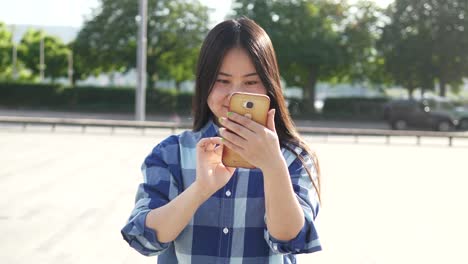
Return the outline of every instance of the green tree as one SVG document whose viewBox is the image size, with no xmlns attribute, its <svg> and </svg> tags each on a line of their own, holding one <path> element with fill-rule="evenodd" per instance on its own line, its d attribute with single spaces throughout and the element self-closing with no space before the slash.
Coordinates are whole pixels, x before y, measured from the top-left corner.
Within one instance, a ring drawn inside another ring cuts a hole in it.
<svg viewBox="0 0 468 264">
<path fill-rule="evenodd" d="M 96 60 L 92 60 L 92 54 L 95 54 L 96 52 L 92 50 L 86 50 L 86 47 L 81 45 L 77 44 L 76 39 L 67 45 L 72 52 L 73 66 L 72 85 L 74 86 L 78 80 L 83 80 L 92 75 L 96 76 L 103 71 L 100 67 L 96 57 Z"/>
<path fill-rule="evenodd" d="M 181 87 L 180 86 L 183 81 L 190 80 L 194 80 L 194 67 L 197 61 L 199 52 L 199 48 L 194 48 L 186 50 L 183 56 L 180 54 L 173 52 L 167 52 L 163 54 L 160 58 L 160 63 L 164 65 L 168 65 L 170 67 L 163 67 L 159 72 L 159 76 L 164 79 L 173 79 L 175 82 L 177 92 L 180 92 Z"/>
<path fill-rule="evenodd" d="M 383 9 L 376 6 L 373 1 L 364 0 L 351 5 L 346 8 L 344 27 L 342 43 L 346 50 L 347 68 L 345 71 L 345 79 L 350 82 L 369 82 L 375 84 L 382 84 L 389 83 L 390 79 L 385 70 L 384 63 L 384 58 L 377 48 L 377 44 L 382 34 L 382 28 L 385 18 L 385 14 Z"/>
<path fill-rule="evenodd" d="M 300 0 L 296 1 L 288 0 L 235 0 L 234 5 L 234 14 L 238 16 L 243 15 L 253 19 L 267 31 L 271 38 L 277 54 L 282 76 L 289 85 L 296 85 L 304 88 L 304 97 L 311 102 L 315 102 L 315 86 L 318 81 L 343 80 L 359 80 L 370 79 L 371 71 L 375 80 L 378 76 L 377 72 L 381 72 L 381 62 L 378 58 L 374 47 L 377 31 L 371 33 L 380 11 L 368 2 L 359 4 L 366 9 L 355 14 L 350 13 L 350 6 L 345 1 L 335 2 L 324 0 Z"/>
<path fill-rule="evenodd" d="M 466 0 L 438 0 L 426 3 L 422 8 L 419 2 L 418 9 L 432 19 L 432 26 L 428 27 L 432 30 L 432 34 L 434 43 L 432 60 L 435 67 L 435 72 L 440 88 L 440 96 L 446 96 L 446 85 L 456 86 L 463 83 L 462 78 L 468 76 L 467 70 L 468 66 L 468 3 Z"/>
<path fill-rule="evenodd" d="M 18 48 L 18 59 L 33 73 L 33 77 L 39 75 L 40 71 L 40 46 L 41 38 L 43 38 L 44 44 L 44 61 L 45 67 L 44 72 L 44 76 L 50 78 L 54 81 L 58 78 L 67 76 L 68 64 L 68 55 L 70 51 L 66 45 L 57 37 L 46 35 L 43 31 L 33 30 L 29 29 L 23 36 Z"/>
<path fill-rule="evenodd" d="M 12 46 L 13 48 L 12 36 L 11 32 L 9 32 L 5 24 L 1 22 L 0 23 L 0 77 L 4 76 L 4 77 L 8 76 L 8 72 L 12 65 Z"/>
<path fill-rule="evenodd" d="M 197 52 L 208 30 L 208 8 L 202 5 L 198 1 L 176 0 L 149 0 L 148 5 L 148 31 L 147 70 L 149 86 L 153 87 L 158 78 L 172 78 L 178 80 L 185 78 L 193 77 Z M 115 71 L 124 72 L 136 67 L 136 55 L 138 26 L 136 20 L 138 13 L 138 6 L 136 2 L 131 0 L 101 0 L 101 6 L 92 19 L 86 22 L 73 45 L 76 60 L 88 69 L 77 73 L 76 78 L 81 78 L 85 76 L 87 71 L 96 74 L 102 72 L 110 72 Z"/>
<path fill-rule="evenodd" d="M 427 41 L 428 35 L 420 35 L 412 34 L 416 31 L 403 31 L 394 23 L 392 26 L 386 26 L 381 39 L 378 44 L 385 57 L 385 63 L 386 69 L 391 76 L 395 84 L 405 87 L 408 91 L 409 97 L 413 98 L 413 93 L 416 88 L 421 88 L 424 93 L 424 90 L 433 89 L 434 73 L 431 60 L 432 52 L 432 48 L 430 45 L 430 39 L 424 46 L 420 46 L 425 38 Z"/>
<path fill-rule="evenodd" d="M 388 11 L 391 22 L 385 26 L 380 46 L 385 55 L 387 68 L 396 82 L 408 88 L 411 94 L 414 89 L 419 87 L 423 90 L 433 89 L 435 81 L 439 83 L 441 96 L 445 96 L 447 85 L 457 86 L 462 83 L 462 77 L 467 76 L 468 60 L 468 23 L 466 17 L 468 13 L 468 2 L 464 0 L 397 0 L 389 7 Z"/>
</svg>

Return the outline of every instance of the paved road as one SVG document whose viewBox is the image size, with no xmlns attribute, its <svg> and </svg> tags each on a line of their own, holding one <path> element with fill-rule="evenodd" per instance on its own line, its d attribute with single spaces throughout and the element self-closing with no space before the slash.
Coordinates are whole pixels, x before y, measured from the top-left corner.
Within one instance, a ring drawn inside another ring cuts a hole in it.
<svg viewBox="0 0 468 264">
<path fill-rule="evenodd" d="M 3 128 L 0 133 L 0 263 L 17 264 L 42 263 L 49 264 L 76 263 L 123 264 L 156 263 L 156 259 L 143 257 L 128 247 L 118 234 L 131 210 L 137 184 L 141 181 L 139 167 L 143 159 L 153 146 L 168 134 L 166 130 L 149 130 L 145 136 L 131 129 L 118 129 L 113 137 L 105 130 L 95 130 L 84 134 L 69 128 L 58 128 L 56 134 L 40 129 L 31 129 L 25 132 Z M 468 224 L 468 174 L 465 163 L 468 152 L 467 146 L 449 147 L 434 141 L 420 147 L 414 146 L 412 139 L 388 146 L 378 142 L 355 144 L 343 137 L 324 143 L 320 138 L 308 137 L 308 142 L 319 154 L 323 176 L 323 206 L 317 223 L 324 248 L 323 252 L 299 256 L 299 263 L 333 264 L 337 263 L 356 264 L 468 263 L 467 249 Z"/>
</svg>

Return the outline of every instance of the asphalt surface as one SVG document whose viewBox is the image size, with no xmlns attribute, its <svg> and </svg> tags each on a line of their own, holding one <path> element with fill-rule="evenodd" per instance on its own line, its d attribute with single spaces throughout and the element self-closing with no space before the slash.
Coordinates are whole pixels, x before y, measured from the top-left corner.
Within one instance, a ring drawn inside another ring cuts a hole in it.
<svg viewBox="0 0 468 264">
<path fill-rule="evenodd" d="M 119 232 L 133 208 L 134 196 L 138 185 L 142 180 L 140 169 L 141 162 L 156 144 L 169 135 L 167 130 L 150 130 L 144 135 L 135 130 L 118 128 L 113 135 L 104 129 L 90 130 L 83 134 L 77 129 L 59 126 L 54 134 L 48 129 L 30 127 L 24 132 L 19 127 L 0 128 L 0 263 L 17 264 L 84 264 L 131 264 L 156 263 L 156 258 L 141 256 L 124 242 Z M 321 166 L 323 203 L 316 224 L 323 247 L 322 252 L 298 256 L 298 263 L 331 264 L 341 263 L 352 264 L 413 264 L 417 263 L 434 264 L 444 263 L 457 264 L 468 264 L 466 251 L 468 232 L 468 203 L 466 159 L 468 155 L 468 145 L 447 147 L 446 142 L 430 138 L 420 146 L 415 146 L 413 138 L 403 138 L 386 146 L 384 138 L 375 138 L 355 144 L 352 137 L 331 138 L 325 143 L 318 137 L 306 137 L 307 142 L 317 152 Z"/>
</svg>

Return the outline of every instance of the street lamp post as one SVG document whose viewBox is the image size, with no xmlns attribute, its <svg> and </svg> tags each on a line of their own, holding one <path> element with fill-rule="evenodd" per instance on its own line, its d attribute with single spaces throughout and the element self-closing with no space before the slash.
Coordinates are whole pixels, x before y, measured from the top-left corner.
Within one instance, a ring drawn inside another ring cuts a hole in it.
<svg viewBox="0 0 468 264">
<path fill-rule="evenodd" d="M 12 60 L 13 65 L 12 66 L 12 74 L 13 80 L 16 80 L 17 78 L 17 48 L 15 43 L 13 43 Z"/>
<path fill-rule="evenodd" d="M 12 74 L 13 80 L 16 80 L 17 78 L 17 48 L 15 38 L 15 25 L 12 25 L 12 40 L 13 44 L 12 51 Z"/>
<path fill-rule="evenodd" d="M 137 21 L 139 22 L 138 37 L 137 62 L 137 81 L 136 98 L 135 109 L 136 115 L 135 117 L 137 121 L 145 121 L 145 109 L 146 71 L 147 37 L 147 0 L 139 0 L 139 18 Z"/>
<path fill-rule="evenodd" d="M 44 57 L 44 38 L 41 34 L 40 47 L 40 62 L 39 66 L 40 72 L 40 82 L 42 83 L 44 80 L 44 72 L 45 68 Z"/>
<path fill-rule="evenodd" d="M 74 74 L 73 67 L 73 52 L 71 49 L 70 52 L 68 54 L 68 71 L 69 85 L 72 86 L 73 86 L 73 72 Z"/>
</svg>

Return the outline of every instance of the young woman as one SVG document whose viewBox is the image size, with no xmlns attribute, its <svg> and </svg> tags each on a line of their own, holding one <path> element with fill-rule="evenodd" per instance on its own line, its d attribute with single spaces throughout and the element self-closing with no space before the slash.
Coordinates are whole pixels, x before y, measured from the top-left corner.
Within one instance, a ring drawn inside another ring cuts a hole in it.
<svg viewBox="0 0 468 264">
<path fill-rule="evenodd" d="M 296 263 L 295 254 L 315 252 L 321 249 L 314 222 L 319 209 L 319 180 L 317 163 L 315 157 L 297 133 L 291 120 L 281 91 L 279 71 L 272 43 L 265 31 L 252 20 L 242 18 L 222 22 L 210 31 L 203 44 L 198 63 L 196 78 L 196 91 L 193 103 L 194 125 L 193 130 L 169 137 L 158 144 L 144 161 L 142 168 L 144 182 L 138 188 L 135 207 L 127 223 L 121 231 L 124 238 L 131 246 L 144 255 L 159 255 L 157 263 Z M 246 92 L 268 95 L 271 101 L 266 128 L 243 116 L 228 112 L 229 98 L 233 92 Z M 223 147 L 232 148 L 257 169 L 230 168 L 223 165 L 221 158 Z"/>
</svg>

